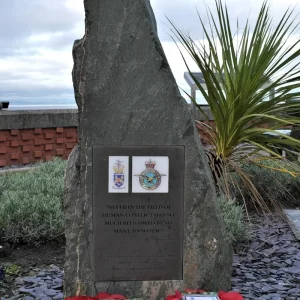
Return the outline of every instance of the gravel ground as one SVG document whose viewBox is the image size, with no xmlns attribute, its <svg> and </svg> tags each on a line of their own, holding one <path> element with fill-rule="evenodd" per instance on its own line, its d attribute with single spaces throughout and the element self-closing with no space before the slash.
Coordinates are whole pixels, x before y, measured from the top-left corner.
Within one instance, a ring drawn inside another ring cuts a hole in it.
<svg viewBox="0 0 300 300">
<path fill-rule="evenodd" d="M 252 223 L 253 238 L 250 243 L 239 244 L 236 248 L 233 262 L 232 281 L 232 290 L 238 291 L 243 295 L 245 300 L 250 299 L 267 299 L 300 300 L 300 242 L 296 240 L 292 232 L 286 223 L 278 217 L 264 216 L 256 216 L 251 219 Z M 30 276 L 16 278 L 14 284 L 15 288 L 13 297 L 7 297 L 1 299 L 22 299 L 31 300 L 35 299 L 50 300 L 52 299 L 57 300 L 63 299 L 62 288 L 63 270 L 55 266 L 51 266 L 51 268 L 46 270 L 35 269 L 36 273 Z"/>
<path fill-rule="evenodd" d="M 19 299 L 32 300 L 36 299 L 49 300 L 59 300 L 63 299 L 63 270 L 56 266 L 52 266 L 48 269 L 44 270 L 35 269 L 31 272 L 31 276 L 21 277 L 16 278 L 14 282 L 15 290 L 12 292 L 14 296 L 6 297 L 2 297 L 1 300 L 8 299 L 14 300 Z"/>
<path fill-rule="evenodd" d="M 270 216 L 262 217 L 252 217 L 253 228 L 252 226 L 253 235 L 253 239 L 250 244 L 239 244 L 234 255 L 232 278 L 232 289 L 238 291 L 243 295 L 245 299 L 280 299 L 289 300 L 300 299 L 300 243 L 295 237 L 287 223 L 278 217 L 274 218 Z"/>
</svg>

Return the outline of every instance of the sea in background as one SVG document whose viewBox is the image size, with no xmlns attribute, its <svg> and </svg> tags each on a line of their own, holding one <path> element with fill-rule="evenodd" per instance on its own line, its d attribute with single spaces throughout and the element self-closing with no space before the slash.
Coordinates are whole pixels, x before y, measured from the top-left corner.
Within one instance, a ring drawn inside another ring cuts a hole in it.
<svg viewBox="0 0 300 300">
<path fill-rule="evenodd" d="M 11 111 L 16 110 L 47 110 L 66 109 L 77 109 L 77 106 L 74 102 L 74 104 L 56 105 L 9 105 L 9 108 L 7 109 L 2 109 Z"/>
</svg>

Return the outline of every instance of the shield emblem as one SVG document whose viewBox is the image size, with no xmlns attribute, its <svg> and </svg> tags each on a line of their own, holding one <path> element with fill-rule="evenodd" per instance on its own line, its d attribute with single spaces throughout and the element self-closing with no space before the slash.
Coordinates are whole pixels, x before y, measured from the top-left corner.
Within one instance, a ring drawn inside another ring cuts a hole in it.
<svg viewBox="0 0 300 300">
<path fill-rule="evenodd" d="M 125 178 L 124 169 L 125 167 L 120 160 L 116 160 L 115 164 L 113 166 L 114 173 L 113 174 L 113 189 L 125 189 Z"/>
<path fill-rule="evenodd" d="M 122 187 L 124 184 L 124 174 L 120 174 L 114 173 L 114 184 L 116 188 L 122 188 Z"/>
</svg>

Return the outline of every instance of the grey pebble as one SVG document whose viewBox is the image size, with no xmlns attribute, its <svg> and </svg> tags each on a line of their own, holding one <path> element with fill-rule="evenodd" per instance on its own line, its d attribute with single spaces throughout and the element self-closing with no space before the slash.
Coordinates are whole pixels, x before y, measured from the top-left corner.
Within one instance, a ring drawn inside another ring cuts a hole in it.
<svg viewBox="0 0 300 300">
<path fill-rule="evenodd" d="M 53 297 L 54 300 L 58 300 L 63 299 L 63 294 L 62 293 L 58 293 L 57 295 Z"/>
<path fill-rule="evenodd" d="M 61 271 L 59 267 L 55 266 L 54 266 L 48 271 L 51 272 L 60 272 Z"/>
<path fill-rule="evenodd" d="M 53 284 L 53 280 L 49 279 L 48 279 L 44 281 L 46 282 L 45 283 L 49 284 Z"/>
<path fill-rule="evenodd" d="M 38 286 L 38 283 L 35 283 L 29 286 L 25 286 L 27 287 L 25 288 L 32 289 Z"/>
<path fill-rule="evenodd" d="M 62 282 L 61 284 L 54 285 L 53 284 L 52 289 L 59 289 L 63 287 Z"/>
<path fill-rule="evenodd" d="M 19 288 L 19 291 L 23 293 L 28 293 L 33 291 L 33 289 L 29 289 L 24 287 L 20 287 L 22 288 Z"/>
<path fill-rule="evenodd" d="M 42 277 L 44 278 L 42 279 L 46 281 L 47 280 L 52 280 L 54 279 L 50 276 L 48 275 L 46 277 Z"/>
<path fill-rule="evenodd" d="M 55 296 L 58 292 L 58 291 L 50 289 L 46 291 L 46 294 L 49 296 Z"/>
<path fill-rule="evenodd" d="M 40 281 L 42 279 L 38 277 L 26 277 L 22 279 L 24 280 L 22 281 L 29 283 L 35 283 Z"/>
<path fill-rule="evenodd" d="M 253 233 L 253 239 L 250 244 L 245 243 L 237 245 L 233 262 L 232 279 L 232 290 L 238 291 L 244 296 L 245 300 L 270 299 L 300 299 L 300 243 L 296 239 L 288 226 L 278 217 L 260 217 L 254 216 L 252 220 L 253 225 L 252 229 Z"/>
</svg>

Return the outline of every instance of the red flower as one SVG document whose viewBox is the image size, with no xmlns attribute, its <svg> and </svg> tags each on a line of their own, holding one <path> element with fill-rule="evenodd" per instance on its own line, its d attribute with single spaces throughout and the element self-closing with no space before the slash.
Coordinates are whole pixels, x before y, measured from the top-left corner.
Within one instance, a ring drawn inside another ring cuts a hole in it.
<svg viewBox="0 0 300 300">
<path fill-rule="evenodd" d="M 180 300 L 182 299 L 182 295 L 179 290 L 176 290 L 175 292 L 176 298 L 178 298 Z"/>
<path fill-rule="evenodd" d="M 233 291 L 229 292 L 220 291 L 219 290 L 218 295 L 220 299 L 221 300 L 243 300 L 244 298 L 237 292 L 231 292 Z"/>
<path fill-rule="evenodd" d="M 117 294 L 113 294 L 111 295 L 105 292 L 100 292 L 94 297 L 87 296 L 83 296 L 69 297 L 64 299 L 67 300 L 98 300 L 111 299 L 122 300 L 126 299 L 123 295 Z"/>
<path fill-rule="evenodd" d="M 99 300 L 104 299 L 106 299 L 111 296 L 111 295 L 105 292 L 101 292 L 97 294 L 94 298 Z"/>
<path fill-rule="evenodd" d="M 181 291 L 176 290 L 174 295 L 170 295 L 166 297 L 166 300 L 182 300 L 182 296 L 180 292 Z"/>
</svg>

